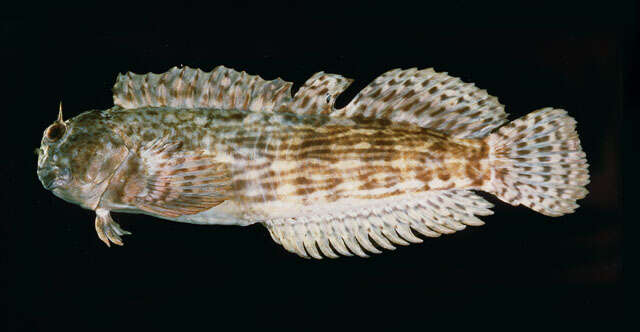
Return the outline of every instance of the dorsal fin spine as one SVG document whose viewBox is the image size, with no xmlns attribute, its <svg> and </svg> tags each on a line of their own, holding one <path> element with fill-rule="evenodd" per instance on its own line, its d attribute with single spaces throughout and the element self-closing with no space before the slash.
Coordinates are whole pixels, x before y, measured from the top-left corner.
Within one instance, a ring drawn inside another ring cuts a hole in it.
<svg viewBox="0 0 640 332">
<path fill-rule="evenodd" d="M 384 119 L 394 122 L 407 122 L 423 127 L 441 131 L 460 138 L 482 137 L 505 122 L 506 114 L 498 99 L 488 94 L 471 83 L 464 83 L 458 78 L 436 72 L 431 68 L 420 70 L 416 68 L 391 70 L 378 77 L 358 94 L 348 105 L 341 109 L 335 109 L 334 104 L 339 95 L 351 84 L 352 80 L 338 75 L 319 72 L 311 76 L 293 97 L 291 97 L 291 83 L 278 78 L 270 81 L 218 65 L 209 73 L 185 66 L 181 68 L 175 67 L 162 74 L 147 73 L 141 76 L 130 72 L 118 76 L 114 89 L 114 105 L 124 108 L 159 107 L 198 107 L 227 109 L 232 108 L 254 111 L 271 112 L 275 111 L 296 113 L 301 115 L 324 114 L 333 117 L 351 118 L 358 117 Z"/>
</svg>

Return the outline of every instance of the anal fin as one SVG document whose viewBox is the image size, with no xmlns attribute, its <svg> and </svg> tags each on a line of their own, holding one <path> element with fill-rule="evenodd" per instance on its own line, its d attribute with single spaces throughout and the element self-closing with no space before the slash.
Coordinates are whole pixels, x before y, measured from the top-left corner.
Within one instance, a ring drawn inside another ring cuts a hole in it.
<svg viewBox="0 0 640 332">
<path fill-rule="evenodd" d="M 363 208 L 334 215 L 329 208 L 326 214 L 272 219 L 265 223 L 273 239 L 287 250 L 305 258 L 313 258 L 320 259 L 324 256 L 334 258 L 340 255 L 356 255 L 367 258 L 368 253 L 376 254 L 381 252 L 380 248 L 391 250 L 395 249 L 395 245 L 405 245 L 422 242 L 420 238 L 415 235 L 414 230 L 428 238 L 452 233 L 464 229 L 467 225 L 478 226 L 484 224 L 475 215 L 489 215 L 493 213 L 490 209 L 492 205 L 472 192 L 464 190 L 429 191 L 402 204 L 397 203 L 389 204 L 376 203 L 367 208 Z"/>
</svg>

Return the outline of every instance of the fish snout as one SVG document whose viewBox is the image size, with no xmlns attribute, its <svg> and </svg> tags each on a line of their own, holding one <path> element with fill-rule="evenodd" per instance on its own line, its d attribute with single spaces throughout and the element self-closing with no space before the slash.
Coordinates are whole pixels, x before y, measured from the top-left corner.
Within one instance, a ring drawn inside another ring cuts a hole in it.
<svg viewBox="0 0 640 332">
<path fill-rule="evenodd" d="M 71 179 L 71 175 L 69 169 L 53 166 L 55 167 L 42 168 L 38 168 L 37 173 L 39 179 L 43 185 L 47 190 L 51 190 L 57 187 L 67 184 Z"/>
</svg>

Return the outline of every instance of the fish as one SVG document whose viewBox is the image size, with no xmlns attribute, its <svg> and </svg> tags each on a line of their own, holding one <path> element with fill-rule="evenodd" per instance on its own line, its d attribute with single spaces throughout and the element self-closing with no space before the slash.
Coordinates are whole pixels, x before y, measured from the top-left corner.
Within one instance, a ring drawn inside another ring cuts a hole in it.
<svg viewBox="0 0 640 332">
<path fill-rule="evenodd" d="M 95 228 L 99 239 L 107 245 L 123 245 L 122 236 L 129 235 L 111 216 L 111 212 L 138 213 L 176 222 L 244 226 L 259 223 L 266 227 L 273 240 L 288 251 L 305 258 L 352 256 L 366 257 L 403 246 L 485 223 L 478 217 L 491 215 L 493 205 L 477 193 L 486 192 L 513 206 L 522 205 L 547 216 L 556 217 L 575 212 L 578 200 L 586 197 L 589 180 L 588 164 L 576 130 L 577 122 L 564 110 L 547 106 L 511 121 L 497 98 L 472 84 L 433 69 L 393 69 L 379 76 L 342 108 L 335 108 L 336 98 L 354 81 L 341 75 L 318 72 L 312 76 L 292 95 L 292 83 L 280 79 L 268 80 L 219 65 L 209 72 L 185 66 L 159 74 L 119 74 L 113 89 L 113 107 L 105 110 L 90 110 L 64 120 L 61 105 L 56 120 L 45 129 L 38 153 L 37 175 L 43 186 L 59 198 L 95 212 Z"/>
</svg>

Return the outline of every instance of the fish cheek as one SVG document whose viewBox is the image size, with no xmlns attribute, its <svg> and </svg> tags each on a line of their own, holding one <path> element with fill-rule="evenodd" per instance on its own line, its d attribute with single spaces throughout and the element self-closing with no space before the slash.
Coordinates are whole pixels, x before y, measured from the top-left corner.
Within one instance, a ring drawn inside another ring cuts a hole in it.
<svg viewBox="0 0 640 332">
<path fill-rule="evenodd" d="M 83 144 L 75 138 L 70 144 L 66 144 L 59 147 L 59 154 L 62 156 L 67 156 L 69 159 L 69 166 L 74 177 L 85 183 L 90 183 L 98 172 L 92 162 L 97 152 L 97 148 L 95 144 Z"/>
<path fill-rule="evenodd" d="M 100 158 L 101 160 L 96 160 L 99 165 L 97 173 L 95 180 L 96 183 L 100 183 L 106 180 L 113 175 L 117 170 L 120 165 L 124 162 L 128 154 L 128 150 L 125 146 L 121 146 L 112 151 L 109 151 Z"/>
<path fill-rule="evenodd" d="M 126 158 L 128 151 L 123 145 L 116 148 L 110 149 L 101 149 L 96 145 L 86 145 L 80 152 L 76 154 L 72 161 L 72 169 L 75 175 L 82 179 L 87 183 L 92 183 L 96 184 L 101 183 L 113 175 L 117 168 Z"/>
<path fill-rule="evenodd" d="M 134 154 L 130 154 L 109 180 L 109 184 L 103 195 L 100 206 L 104 208 L 109 208 L 113 206 L 120 206 L 126 205 L 133 208 L 135 205 L 135 200 L 138 194 L 145 190 L 144 171 L 142 161 Z"/>
</svg>

